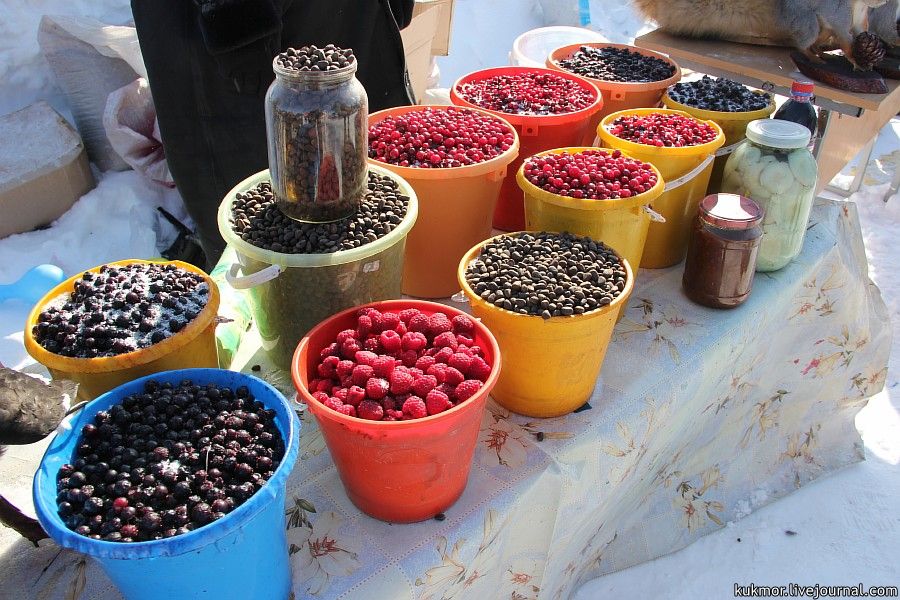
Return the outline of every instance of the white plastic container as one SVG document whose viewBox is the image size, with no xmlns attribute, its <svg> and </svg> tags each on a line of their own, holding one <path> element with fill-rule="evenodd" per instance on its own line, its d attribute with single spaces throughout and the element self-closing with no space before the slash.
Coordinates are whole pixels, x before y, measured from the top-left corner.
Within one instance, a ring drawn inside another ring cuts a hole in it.
<svg viewBox="0 0 900 600">
<path fill-rule="evenodd" d="M 589 29 L 567 26 L 550 26 L 529 30 L 522 34 L 515 39 L 510 56 L 510 64 L 514 66 L 539 67 L 545 67 L 547 58 L 552 50 L 559 47 L 575 43 L 606 42 L 610 41 L 601 34 Z"/>
</svg>

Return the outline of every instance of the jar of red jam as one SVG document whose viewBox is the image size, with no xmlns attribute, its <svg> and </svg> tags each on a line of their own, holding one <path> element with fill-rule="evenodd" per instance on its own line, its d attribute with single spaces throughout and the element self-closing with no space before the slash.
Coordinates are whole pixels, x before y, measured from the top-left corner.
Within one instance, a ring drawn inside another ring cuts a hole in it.
<svg viewBox="0 0 900 600">
<path fill-rule="evenodd" d="M 740 305 L 749 297 L 756 267 L 756 260 L 762 234 L 761 223 L 763 212 L 759 205 L 749 198 L 734 194 L 721 193 L 707 196 L 700 203 L 698 217 L 695 222 L 689 241 L 683 279 L 683 289 L 690 299 L 700 304 L 715 308 L 730 308 Z"/>
</svg>

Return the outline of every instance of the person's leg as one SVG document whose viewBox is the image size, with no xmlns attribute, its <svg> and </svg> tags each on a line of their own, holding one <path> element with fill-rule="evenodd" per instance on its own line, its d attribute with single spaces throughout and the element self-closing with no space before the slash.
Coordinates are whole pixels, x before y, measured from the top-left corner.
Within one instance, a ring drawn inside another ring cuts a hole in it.
<svg viewBox="0 0 900 600">
<path fill-rule="evenodd" d="M 262 40 L 242 49 L 213 56 L 206 47 L 199 27 L 194 3 L 188 0 L 132 0 L 132 9 L 157 113 L 168 164 L 188 211 L 197 225 L 197 233 L 206 254 L 207 268 L 214 266 L 224 247 L 216 222 L 217 209 L 226 192 L 242 179 L 267 167 L 266 139 L 263 100 L 267 88 L 273 77 L 271 63 L 277 43 L 268 45 Z"/>
</svg>

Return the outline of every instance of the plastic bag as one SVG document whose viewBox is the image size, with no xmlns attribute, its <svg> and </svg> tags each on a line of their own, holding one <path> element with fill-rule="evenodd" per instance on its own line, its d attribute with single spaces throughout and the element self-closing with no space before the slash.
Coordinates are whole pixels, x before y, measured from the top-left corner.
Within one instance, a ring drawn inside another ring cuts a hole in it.
<svg viewBox="0 0 900 600">
<path fill-rule="evenodd" d="M 142 61 L 134 55 L 135 47 L 124 39 L 122 30 L 133 29 L 125 27 L 110 27 L 91 19 L 43 16 L 37 37 L 43 54 L 55 75 L 56 80 L 66 98 L 90 159 L 102 170 L 127 170 L 128 166 L 111 147 L 102 123 L 103 112 L 109 94 L 134 80 L 139 75 L 129 63 L 136 61 L 143 72 Z M 111 36 L 110 44 L 104 45 L 101 39 Z M 122 58 L 118 52 L 124 52 L 129 60 Z M 87 37 L 92 41 L 85 41 L 81 36 Z"/>
<path fill-rule="evenodd" d="M 139 78 L 109 94 L 103 116 L 103 124 L 108 139 L 115 152 L 130 166 L 149 180 L 171 187 L 175 185 L 167 164 L 159 130 L 156 112 L 148 83 L 145 78 Z"/>
</svg>

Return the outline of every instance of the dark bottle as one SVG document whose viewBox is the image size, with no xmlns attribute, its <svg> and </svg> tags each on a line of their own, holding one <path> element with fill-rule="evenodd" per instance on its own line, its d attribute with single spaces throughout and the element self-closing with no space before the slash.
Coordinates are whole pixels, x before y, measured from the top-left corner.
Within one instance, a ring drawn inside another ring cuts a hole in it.
<svg viewBox="0 0 900 600">
<path fill-rule="evenodd" d="M 817 116 L 814 108 L 810 101 L 813 94 L 814 84 L 807 81 L 793 81 L 791 91 L 791 97 L 774 113 L 773 118 L 799 123 L 811 131 L 811 139 L 814 139 L 817 129 Z"/>
</svg>

